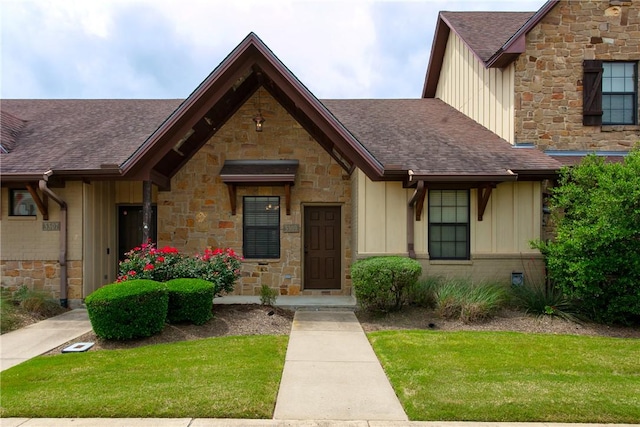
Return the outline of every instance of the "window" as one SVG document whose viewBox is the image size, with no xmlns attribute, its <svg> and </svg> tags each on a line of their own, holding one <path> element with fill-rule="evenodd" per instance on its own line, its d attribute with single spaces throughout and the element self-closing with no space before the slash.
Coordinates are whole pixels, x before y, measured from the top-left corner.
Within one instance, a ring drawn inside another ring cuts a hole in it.
<svg viewBox="0 0 640 427">
<path fill-rule="evenodd" d="M 250 197 L 248 196 L 243 198 L 243 252 L 244 258 L 280 258 L 280 210 L 279 197 Z"/>
<path fill-rule="evenodd" d="M 637 62 L 606 62 L 598 60 L 584 60 L 583 65 L 583 124 L 588 126 L 609 125 L 636 125 L 638 121 L 638 71 Z"/>
<path fill-rule="evenodd" d="M 37 207 L 31 195 L 28 190 L 24 189 L 10 189 L 9 197 L 10 199 L 10 216 L 36 216 Z"/>
<path fill-rule="evenodd" d="M 603 124 L 635 124 L 637 116 L 637 64 L 628 62 L 603 62 L 602 89 L 602 103 L 603 115 L 602 120 Z"/>
<path fill-rule="evenodd" d="M 470 216 L 469 205 L 469 190 L 429 190 L 429 254 L 431 259 L 470 259 L 469 232 L 469 220 Z"/>
</svg>

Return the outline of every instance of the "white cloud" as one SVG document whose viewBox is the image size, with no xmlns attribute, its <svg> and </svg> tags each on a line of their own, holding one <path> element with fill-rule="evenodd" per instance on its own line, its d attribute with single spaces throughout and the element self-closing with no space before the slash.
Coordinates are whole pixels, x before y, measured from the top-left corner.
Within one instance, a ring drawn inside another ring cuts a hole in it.
<svg viewBox="0 0 640 427">
<path fill-rule="evenodd" d="M 537 10 L 545 0 L 497 1 L 362 1 L 244 0 L 239 1 L 217 0 L 31 0 L 10 1 L 4 0 L 1 17 L 1 97 L 44 97 L 177 98 L 186 97 L 226 56 L 249 32 L 255 32 L 311 91 L 320 98 L 397 97 L 418 97 L 421 91 L 438 10 Z"/>
</svg>

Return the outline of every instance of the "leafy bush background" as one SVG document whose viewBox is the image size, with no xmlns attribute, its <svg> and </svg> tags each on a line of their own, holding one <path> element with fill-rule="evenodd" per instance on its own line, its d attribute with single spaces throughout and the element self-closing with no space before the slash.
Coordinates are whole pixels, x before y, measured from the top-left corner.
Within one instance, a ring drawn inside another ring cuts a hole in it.
<svg viewBox="0 0 640 427">
<path fill-rule="evenodd" d="M 625 158 L 624 163 L 605 163 L 604 159 L 593 155 L 585 158 L 579 166 L 563 169 L 558 187 L 553 189 L 551 203 L 557 230 L 555 241 L 536 244 L 546 256 L 548 272 L 555 284 L 568 296 L 579 301 L 585 315 L 595 320 L 610 323 L 640 323 L 640 152 L 637 147 Z"/>
</svg>

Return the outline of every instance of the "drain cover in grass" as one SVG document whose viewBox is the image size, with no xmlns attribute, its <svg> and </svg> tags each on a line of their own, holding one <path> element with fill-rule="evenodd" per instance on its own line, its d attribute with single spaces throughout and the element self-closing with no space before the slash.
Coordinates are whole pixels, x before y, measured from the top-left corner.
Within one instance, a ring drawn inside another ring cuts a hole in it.
<svg viewBox="0 0 640 427">
<path fill-rule="evenodd" d="M 63 349 L 61 353 L 64 353 L 85 352 L 94 346 L 94 342 L 80 342 L 71 345 Z"/>
</svg>

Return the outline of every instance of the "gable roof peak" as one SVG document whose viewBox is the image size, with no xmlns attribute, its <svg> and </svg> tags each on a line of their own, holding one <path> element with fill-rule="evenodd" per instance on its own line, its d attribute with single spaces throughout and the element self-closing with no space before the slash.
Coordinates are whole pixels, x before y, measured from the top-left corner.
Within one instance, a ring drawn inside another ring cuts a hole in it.
<svg viewBox="0 0 640 427">
<path fill-rule="evenodd" d="M 538 24 L 560 0 L 548 0 L 537 12 L 443 12 L 439 13 L 423 90 L 423 97 L 427 98 L 434 97 L 450 32 L 453 31 L 486 68 L 503 68 L 512 62 L 525 50 L 525 35 Z"/>
</svg>

